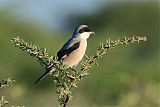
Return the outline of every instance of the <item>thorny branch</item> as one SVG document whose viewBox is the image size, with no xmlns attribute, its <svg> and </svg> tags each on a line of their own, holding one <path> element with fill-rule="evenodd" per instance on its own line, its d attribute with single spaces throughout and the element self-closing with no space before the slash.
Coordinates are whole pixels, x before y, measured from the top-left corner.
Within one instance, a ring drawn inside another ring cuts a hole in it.
<svg viewBox="0 0 160 107">
<path fill-rule="evenodd" d="M 4 88 L 11 86 L 15 81 L 16 80 L 9 77 L 8 78 L 1 80 L 0 81 L 0 87 L 1 89 Z M 3 107 L 9 104 L 9 101 L 5 99 L 7 98 L 5 96 L 1 96 L 0 99 L 0 107 Z M 25 107 L 23 106 L 10 106 L 13 107 Z"/>
<path fill-rule="evenodd" d="M 73 89 L 77 87 L 77 84 L 81 79 L 89 74 L 89 70 L 93 65 L 97 65 L 97 59 L 101 58 L 108 50 L 117 46 L 122 45 L 127 45 L 133 43 L 137 43 L 144 42 L 148 39 L 144 36 L 135 36 L 131 37 L 124 37 L 124 39 L 119 39 L 119 38 L 116 40 L 107 39 L 106 42 L 102 42 L 96 52 L 93 56 L 85 56 L 85 60 L 82 62 L 80 71 L 78 72 L 71 72 L 67 69 L 65 69 L 63 63 L 58 61 L 56 56 L 49 56 L 48 52 L 46 48 L 41 48 L 36 45 L 32 44 L 33 43 L 26 42 L 18 37 L 12 39 L 11 42 L 15 45 L 13 46 L 18 47 L 22 50 L 28 52 L 32 57 L 36 58 L 41 65 L 46 69 L 52 67 L 53 65 L 56 69 L 56 71 L 52 73 L 53 79 L 55 81 L 57 89 L 58 97 L 59 104 L 63 106 L 64 107 L 66 107 L 68 101 L 70 101 L 72 97 L 72 93 Z"/>
<path fill-rule="evenodd" d="M 0 88 L 4 88 L 11 85 L 11 84 L 15 82 L 15 79 L 8 78 L 4 80 L 1 80 L 0 83 Z"/>
<path fill-rule="evenodd" d="M 5 98 L 3 95 L 0 99 L 0 107 L 2 107 L 9 103 Z"/>
</svg>

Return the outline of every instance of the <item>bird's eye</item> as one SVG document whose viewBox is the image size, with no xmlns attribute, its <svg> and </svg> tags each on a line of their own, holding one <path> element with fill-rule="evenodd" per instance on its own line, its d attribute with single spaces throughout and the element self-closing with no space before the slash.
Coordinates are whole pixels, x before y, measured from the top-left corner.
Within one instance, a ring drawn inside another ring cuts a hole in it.
<svg viewBox="0 0 160 107">
<path fill-rule="evenodd" d="M 80 28 L 79 33 L 87 32 L 90 32 L 92 30 L 87 27 L 85 27 L 81 29 Z"/>
<path fill-rule="evenodd" d="M 87 26 L 85 29 L 85 32 L 90 32 L 91 30 L 91 28 L 90 30 Z"/>
<path fill-rule="evenodd" d="M 84 29 L 80 29 L 79 32 L 80 33 L 82 33 L 86 31 Z"/>
</svg>

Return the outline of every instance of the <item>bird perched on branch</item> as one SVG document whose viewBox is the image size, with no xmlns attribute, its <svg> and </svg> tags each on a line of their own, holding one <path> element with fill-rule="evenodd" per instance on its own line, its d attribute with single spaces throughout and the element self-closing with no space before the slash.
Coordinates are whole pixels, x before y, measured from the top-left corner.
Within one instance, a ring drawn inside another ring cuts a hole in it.
<svg viewBox="0 0 160 107">
<path fill-rule="evenodd" d="M 82 59 L 85 54 L 87 46 L 87 39 L 88 39 L 90 35 L 95 34 L 87 25 L 80 25 L 79 27 L 75 28 L 74 32 L 73 32 L 72 36 L 63 46 L 58 52 L 57 55 L 58 56 L 58 60 L 62 60 L 63 64 L 68 68 L 69 68 L 74 71 L 76 71 L 75 69 L 78 64 Z M 35 84 L 47 75 L 48 73 L 53 72 L 56 70 L 54 67 L 52 67 L 44 73 L 36 82 L 35 80 Z"/>
</svg>

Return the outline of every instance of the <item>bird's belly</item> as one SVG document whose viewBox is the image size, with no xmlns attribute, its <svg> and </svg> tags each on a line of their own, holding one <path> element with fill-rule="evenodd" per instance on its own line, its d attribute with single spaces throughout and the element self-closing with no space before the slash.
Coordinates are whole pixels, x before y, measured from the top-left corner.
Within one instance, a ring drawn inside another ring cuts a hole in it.
<svg viewBox="0 0 160 107">
<path fill-rule="evenodd" d="M 85 41 L 81 41 L 79 48 L 78 48 L 71 53 L 63 59 L 63 63 L 68 67 L 72 67 L 77 65 L 82 59 L 85 53 L 87 45 L 87 42 Z"/>
</svg>

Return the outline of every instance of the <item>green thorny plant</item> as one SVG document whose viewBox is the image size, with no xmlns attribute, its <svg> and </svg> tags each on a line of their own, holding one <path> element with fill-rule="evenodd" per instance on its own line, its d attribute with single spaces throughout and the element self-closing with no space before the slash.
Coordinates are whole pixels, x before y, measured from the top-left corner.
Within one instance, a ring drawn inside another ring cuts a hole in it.
<svg viewBox="0 0 160 107">
<path fill-rule="evenodd" d="M 15 81 L 15 79 L 11 79 L 9 76 L 8 78 L 1 80 L 0 81 L 0 87 L 1 89 L 4 88 L 11 86 Z M 3 95 L 0 99 L 0 107 L 4 107 L 5 105 L 9 104 L 9 101 L 7 100 L 6 99 Z M 25 107 L 23 106 L 10 106 L 13 107 Z"/>
<path fill-rule="evenodd" d="M 9 86 L 13 84 L 15 81 L 15 79 L 11 79 L 10 77 L 6 78 L 5 80 L 1 80 L 0 83 L 0 88 L 4 88 Z"/>
<path fill-rule="evenodd" d="M 130 43 L 138 43 L 146 41 L 148 39 L 144 36 L 134 36 L 132 37 L 124 37 L 124 39 L 119 39 L 115 40 L 107 39 L 106 42 L 102 42 L 96 52 L 93 56 L 89 56 L 85 55 L 85 59 L 81 64 L 81 66 L 80 71 L 76 72 L 69 72 L 69 69 L 65 69 L 65 68 L 62 62 L 57 60 L 57 56 L 50 56 L 46 48 L 41 48 L 34 44 L 27 42 L 26 42 L 18 37 L 12 39 L 11 42 L 16 46 L 14 47 L 18 47 L 24 51 L 29 52 L 27 53 L 31 55 L 29 56 L 35 57 L 45 70 L 46 69 L 47 69 L 54 66 L 56 69 L 56 71 L 51 74 L 53 77 L 53 81 L 54 79 L 57 88 L 58 98 L 58 102 L 64 107 L 66 107 L 67 102 L 71 100 L 72 96 L 72 92 L 75 87 L 77 87 L 77 85 L 78 81 L 82 80 L 82 77 L 84 77 L 88 75 L 89 74 L 89 70 L 93 65 L 97 65 L 97 60 L 100 58 L 110 49 L 120 45 L 126 45 Z"/>
</svg>

